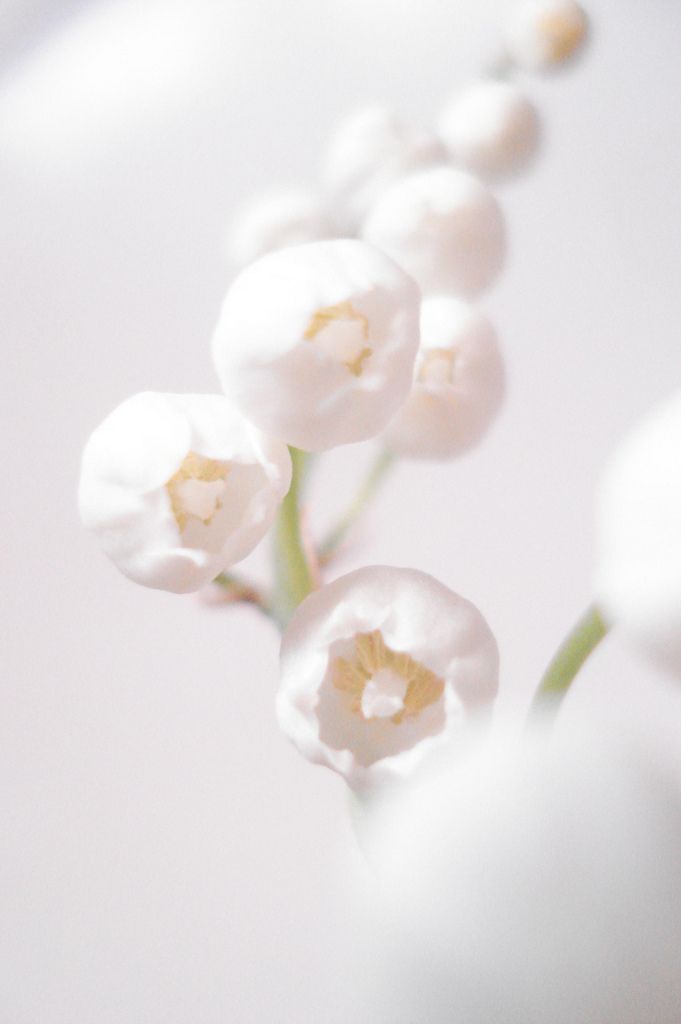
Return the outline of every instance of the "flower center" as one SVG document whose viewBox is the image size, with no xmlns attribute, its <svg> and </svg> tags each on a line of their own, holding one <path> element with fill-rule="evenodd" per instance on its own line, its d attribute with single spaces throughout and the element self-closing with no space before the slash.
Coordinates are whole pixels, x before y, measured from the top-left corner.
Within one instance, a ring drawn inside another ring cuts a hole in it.
<svg viewBox="0 0 681 1024">
<path fill-rule="evenodd" d="M 305 339 L 316 343 L 321 350 L 335 361 L 345 366 L 353 376 L 361 376 L 365 360 L 372 354 L 372 349 L 366 344 L 369 334 L 369 325 L 367 317 L 357 312 L 348 301 L 319 309 L 313 316 L 304 334 Z"/>
<path fill-rule="evenodd" d="M 337 657 L 332 664 L 332 679 L 334 687 L 350 695 L 352 711 L 367 720 L 376 718 L 387 719 L 399 725 L 405 717 L 416 717 L 425 708 L 439 700 L 444 690 L 444 681 L 406 652 L 396 652 L 386 644 L 380 631 L 357 634 L 354 639 L 354 659 Z"/>
<path fill-rule="evenodd" d="M 221 498 L 226 486 L 226 479 L 231 467 L 228 463 L 206 458 L 190 451 L 184 459 L 178 471 L 169 479 L 165 485 L 170 498 L 173 515 L 181 532 L 185 529 L 190 518 L 198 519 L 205 525 L 210 524 L 214 515 L 222 506 Z"/>
<path fill-rule="evenodd" d="M 455 354 L 453 350 L 446 348 L 432 348 L 423 351 L 417 379 L 420 383 L 435 385 L 453 384 L 454 376 Z"/>
</svg>

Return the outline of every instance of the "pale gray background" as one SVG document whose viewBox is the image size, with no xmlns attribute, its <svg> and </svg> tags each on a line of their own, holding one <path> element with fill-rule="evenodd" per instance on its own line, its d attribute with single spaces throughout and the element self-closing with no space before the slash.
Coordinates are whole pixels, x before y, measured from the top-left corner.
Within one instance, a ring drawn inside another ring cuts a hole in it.
<svg viewBox="0 0 681 1024">
<path fill-rule="evenodd" d="M 331 774 L 307 765 L 278 733 L 273 717 L 278 637 L 254 612 L 208 609 L 194 599 L 138 589 L 117 574 L 78 525 L 75 502 L 79 455 L 88 433 L 112 407 L 134 390 L 215 390 L 207 344 L 228 276 L 220 249 L 228 217 L 246 197 L 271 185 L 314 181 L 321 146 L 339 115 L 368 99 L 384 99 L 423 121 L 492 51 L 502 0 L 229 0 L 209 2 L 19 3 L 0 5 L 0 159 L 3 373 L 3 613 L 0 1018 L 1 1024 L 270 1024 L 374 1024 L 380 1013 L 362 993 L 358 901 L 367 886 L 347 819 L 344 787 Z M 524 702 L 555 645 L 590 596 L 592 492 L 606 455 L 624 429 L 681 380 L 679 341 L 681 266 L 681 141 L 679 134 L 681 6 L 672 0 L 589 0 L 595 24 L 593 46 L 571 72 L 528 83 L 547 124 L 544 157 L 530 175 L 500 191 L 508 217 L 512 249 L 506 274 L 483 304 L 498 325 L 510 372 L 508 404 L 490 438 L 473 456 L 449 465 L 403 465 L 390 481 L 345 563 L 384 562 L 428 569 L 479 605 L 497 634 L 502 654 L 503 703 L 511 710 Z M 330 454 L 315 488 L 313 522 L 324 525 L 346 501 L 363 449 Z M 584 683 L 626 700 L 623 679 L 645 684 L 648 673 L 612 638 L 584 675 Z"/>
</svg>

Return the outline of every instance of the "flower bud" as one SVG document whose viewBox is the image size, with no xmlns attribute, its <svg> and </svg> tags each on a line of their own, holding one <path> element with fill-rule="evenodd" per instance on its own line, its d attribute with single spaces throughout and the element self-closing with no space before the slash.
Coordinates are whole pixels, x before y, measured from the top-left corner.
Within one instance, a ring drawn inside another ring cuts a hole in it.
<svg viewBox="0 0 681 1024">
<path fill-rule="evenodd" d="M 435 296 L 423 300 L 421 315 L 421 347 L 417 360 L 414 382 L 409 397 L 390 423 L 383 436 L 386 448 L 395 454 L 415 458 L 447 459 L 459 455 L 475 445 L 484 434 L 501 406 L 504 388 L 504 370 L 493 327 L 485 317 L 472 307 L 459 300 L 444 296 Z"/>
<path fill-rule="evenodd" d="M 282 442 L 262 435 L 238 414 L 221 395 L 177 395 L 146 392 L 132 396 L 115 409 L 91 435 L 83 454 L 79 491 L 80 514 L 84 525 L 94 532 L 103 550 L 126 576 L 146 586 L 181 593 L 197 590 L 250 553 L 266 533 L 290 484 L 291 468 L 290 455 Z"/>
<path fill-rule="evenodd" d="M 526 166 L 535 154 L 538 147 L 540 130 L 537 112 L 534 105 L 517 86 L 509 82 L 489 80 L 475 83 L 451 101 L 444 109 L 439 122 L 439 131 L 453 159 L 469 170 L 486 178 L 511 174 Z"/>
<path fill-rule="evenodd" d="M 492 701 L 497 691 L 498 669 L 497 647 L 489 627 L 475 607 L 430 576 L 416 570 L 368 566 L 344 576 L 312 593 L 297 609 L 284 636 L 281 653 L 281 680 L 277 704 L 279 725 L 307 759 L 327 766 L 343 775 L 351 787 L 363 792 L 389 780 L 408 776 L 426 755 L 458 737 L 469 712 Z"/>
<path fill-rule="evenodd" d="M 597 496 L 597 551 L 595 581 L 596 597 L 603 612 L 664 666 L 681 676 L 681 450 L 681 395 L 680 391 L 641 424 L 622 442 L 607 466 Z"/>
<path fill-rule="evenodd" d="M 246 266 L 268 252 L 295 245 L 323 239 L 333 235 L 333 228 L 320 200 L 312 194 L 300 191 L 275 194 L 261 199 L 246 207 L 240 214 L 232 226 L 227 242 L 228 254 L 233 263 L 240 267 Z"/>
<path fill-rule="evenodd" d="M 323 174 L 326 190 L 340 226 L 350 234 L 355 232 L 373 204 L 385 189 L 399 178 L 415 170 L 445 160 L 445 149 L 435 135 L 404 123 L 395 112 L 380 106 L 369 106 L 358 111 L 342 122 L 332 140 L 326 156 Z"/>
<path fill-rule="evenodd" d="M 301 449 L 316 451 L 373 437 L 381 431 L 408 394 L 418 345 L 419 292 L 413 281 L 385 255 L 362 241 L 346 239 L 313 243 L 269 254 L 242 272 L 227 293 L 213 340 L 213 357 L 225 393 L 257 426 Z"/>
<path fill-rule="evenodd" d="M 504 222 L 499 205 L 489 190 L 472 176 L 463 171 L 444 166 L 429 169 L 402 179 L 383 194 L 371 211 L 362 228 L 363 237 L 384 251 L 414 277 L 424 293 L 435 292 L 473 296 L 492 283 L 503 265 L 505 242 Z"/>
<path fill-rule="evenodd" d="M 547 70 L 562 64 L 574 56 L 585 42 L 588 30 L 587 16 L 580 5 L 572 0 L 523 0 L 513 12 L 507 26 L 506 37 L 506 48 L 511 59 L 522 69 L 538 71 Z"/>
</svg>

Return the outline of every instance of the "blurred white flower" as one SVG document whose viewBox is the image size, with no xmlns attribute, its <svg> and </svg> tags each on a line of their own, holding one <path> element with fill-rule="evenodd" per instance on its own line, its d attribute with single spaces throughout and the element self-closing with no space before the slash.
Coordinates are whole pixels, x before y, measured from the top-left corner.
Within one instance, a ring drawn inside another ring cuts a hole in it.
<svg viewBox="0 0 681 1024">
<path fill-rule="evenodd" d="M 616 623 L 659 662 L 677 674 L 681 674 L 681 393 L 677 393 L 634 430 L 620 445 L 606 468 L 597 497 L 597 550 L 595 580 L 595 596 L 605 616 Z"/>
<path fill-rule="evenodd" d="M 498 655 L 495 640 L 485 620 L 473 605 L 424 572 L 381 566 L 360 568 L 312 593 L 298 608 L 284 636 L 281 654 L 281 680 L 276 707 L 280 726 L 307 759 L 325 765 L 342 774 L 353 788 L 364 793 L 383 783 L 408 776 L 427 755 L 458 738 L 469 712 L 494 700 L 498 679 Z"/>
<path fill-rule="evenodd" d="M 442 112 L 438 126 L 440 134 L 454 160 L 476 174 L 489 178 L 514 173 L 527 165 L 537 151 L 540 132 L 540 125 L 536 108 L 520 88 L 511 82 L 489 80 L 476 82 L 452 99 Z"/>
<path fill-rule="evenodd" d="M 420 295 L 414 282 L 385 255 L 363 241 L 344 239 L 313 243 L 271 253 L 240 273 L 226 295 L 213 342 L 213 357 L 225 393 L 255 424 L 298 448 L 313 451 L 370 438 L 380 432 L 408 394 L 418 345 Z"/>
<path fill-rule="evenodd" d="M 418 458 L 445 459 L 459 455 L 477 443 L 485 432 L 502 404 L 504 388 L 504 369 L 493 326 L 480 312 L 460 300 L 445 296 L 433 296 L 423 300 L 421 312 L 421 344 L 414 381 L 409 397 L 390 423 L 382 438 L 386 448 L 397 455 Z"/>
<path fill-rule="evenodd" d="M 656 1024 L 678 1024 L 681 1001 L 681 856 L 681 698 L 672 689 L 649 687 L 640 706 L 582 710 L 569 725 L 535 720 L 516 744 L 498 735 L 410 787 L 403 787 L 375 819 L 373 841 L 368 843 L 380 890 L 373 987 L 380 972 L 385 978 L 380 1020 L 390 1024 Z"/>
<path fill-rule="evenodd" d="M 505 39 L 508 54 L 519 67 L 529 70 L 546 70 L 560 65 L 575 55 L 586 40 L 588 29 L 587 17 L 581 6 L 573 0 L 522 0 L 512 12 L 507 25 Z"/>
<path fill-rule="evenodd" d="M 92 434 L 83 453 L 78 505 L 84 525 L 93 531 L 104 551 L 124 574 L 142 585 L 181 593 L 199 589 L 228 567 L 244 558 L 263 538 L 290 483 L 291 465 L 288 449 L 279 441 L 262 435 L 241 417 L 221 395 L 175 395 L 146 392 L 132 396 L 115 409 Z"/>
<path fill-rule="evenodd" d="M 260 198 L 244 208 L 231 226 L 227 240 L 227 251 L 232 262 L 241 267 L 255 261 L 266 253 L 290 246 L 320 240 L 334 235 L 334 229 L 320 199 L 312 193 L 301 191 L 291 191 L 274 194 Z"/>
<path fill-rule="evenodd" d="M 503 265 L 505 245 L 504 221 L 499 205 L 489 190 L 469 173 L 450 167 L 435 167 L 403 178 L 385 192 L 372 209 L 362 228 L 362 236 L 388 254 L 414 277 L 424 293 L 437 292 L 458 294 L 464 297 L 474 296 L 493 282 Z"/>
<path fill-rule="evenodd" d="M 361 109 L 342 121 L 332 139 L 326 154 L 323 170 L 323 182 L 340 228 L 349 233 L 354 233 L 372 206 L 386 188 L 399 178 L 415 170 L 447 159 L 444 147 L 434 134 L 407 124 L 393 111 L 381 106 L 370 106 Z"/>
</svg>

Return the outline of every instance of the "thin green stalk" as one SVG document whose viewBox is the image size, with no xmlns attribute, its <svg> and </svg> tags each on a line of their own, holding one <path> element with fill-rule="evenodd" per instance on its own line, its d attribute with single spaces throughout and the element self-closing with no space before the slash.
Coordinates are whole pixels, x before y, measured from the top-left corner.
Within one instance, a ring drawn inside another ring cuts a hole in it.
<svg viewBox="0 0 681 1024">
<path fill-rule="evenodd" d="M 304 549 L 300 524 L 300 493 L 305 471 L 306 453 L 294 448 L 290 448 L 293 469 L 291 486 L 280 507 L 274 533 L 274 567 L 275 585 L 273 605 L 274 614 L 281 627 L 285 626 L 296 608 L 315 587 L 314 577 Z"/>
<path fill-rule="evenodd" d="M 355 523 L 377 491 L 381 482 L 394 462 L 394 456 L 386 451 L 382 451 L 372 464 L 368 473 L 354 499 L 346 512 L 324 541 L 319 550 L 319 558 L 320 564 L 326 564 L 333 558 L 351 530 Z"/>
<path fill-rule="evenodd" d="M 607 633 L 609 628 L 595 606 L 591 606 L 580 619 L 561 645 L 549 665 L 543 676 L 533 702 L 533 706 L 540 704 L 547 696 L 555 698 L 564 695 L 583 664 Z"/>
<path fill-rule="evenodd" d="M 225 592 L 227 600 L 234 603 L 244 603 L 251 604 L 269 618 L 273 618 L 273 613 L 269 603 L 265 596 L 257 587 L 241 577 L 232 573 L 221 573 L 213 580 L 213 584 L 222 588 Z"/>
</svg>

